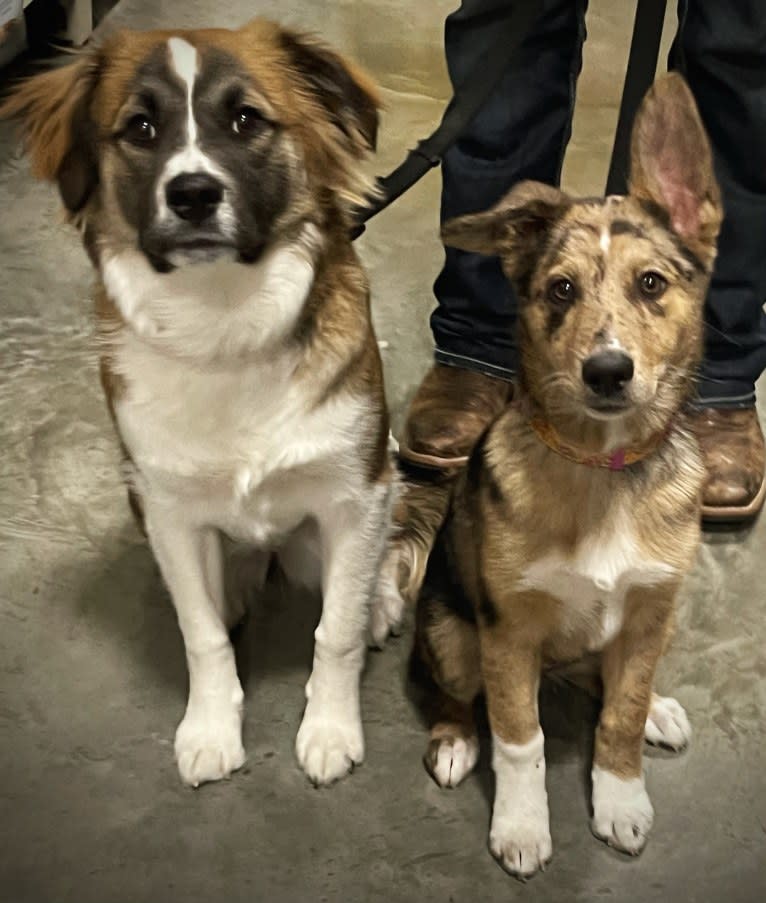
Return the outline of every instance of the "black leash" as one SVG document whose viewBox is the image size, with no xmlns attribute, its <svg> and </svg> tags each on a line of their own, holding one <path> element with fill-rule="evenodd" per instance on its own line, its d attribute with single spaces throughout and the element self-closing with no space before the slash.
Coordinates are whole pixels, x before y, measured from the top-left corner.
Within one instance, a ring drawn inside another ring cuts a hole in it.
<svg viewBox="0 0 766 903">
<path fill-rule="evenodd" d="M 607 194 L 626 194 L 629 165 L 629 155 L 632 126 L 637 110 L 644 95 L 654 81 L 659 53 L 667 0 L 638 0 L 629 56 L 619 114 L 605 192 Z"/>
<path fill-rule="evenodd" d="M 503 22 L 489 53 L 471 72 L 462 85 L 457 88 L 446 109 L 438 128 L 428 137 L 421 140 L 400 165 L 388 175 L 378 179 L 379 197 L 366 207 L 358 210 L 352 236 L 354 240 L 364 232 L 366 222 L 391 204 L 423 177 L 432 168 L 439 165 L 445 152 L 454 144 L 483 106 L 508 68 L 511 58 L 530 31 L 541 10 L 541 0 L 515 0 L 512 11 Z"/>
<path fill-rule="evenodd" d="M 462 85 L 457 88 L 445 111 L 439 126 L 429 137 L 422 139 L 399 166 L 389 174 L 378 179 L 379 197 L 357 212 L 351 235 L 353 241 L 364 232 L 366 222 L 391 204 L 422 178 L 432 168 L 439 165 L 446 151 L 454 144 L 483 106 L 508 68 L 510 59 L 530 31 L 541 11 L 541 0 L 517 0 L 510 15 L 505 19 L 488 56 L 477 65 Z M 606 190 L 607 194 L 624 192 L 627 178 L 631 126 L 640 101 L 654 80 L 667 0 L 638 0 L 630 52 Z"/>
</svg>

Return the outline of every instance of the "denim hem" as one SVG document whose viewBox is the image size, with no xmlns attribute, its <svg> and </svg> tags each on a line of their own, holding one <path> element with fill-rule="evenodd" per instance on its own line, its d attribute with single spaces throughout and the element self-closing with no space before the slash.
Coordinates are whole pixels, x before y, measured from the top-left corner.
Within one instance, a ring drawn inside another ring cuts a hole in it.
<svg viewBox="0 0 766 903">
<path fill-rule="evenodd" d="M 436 347 L 434 354 L 435 363 L 469 370 L 510 382 L 515 380 L 516 374 L 514 370 L 493 364 L 468 356 L 446 351 Z"/>
</svg>

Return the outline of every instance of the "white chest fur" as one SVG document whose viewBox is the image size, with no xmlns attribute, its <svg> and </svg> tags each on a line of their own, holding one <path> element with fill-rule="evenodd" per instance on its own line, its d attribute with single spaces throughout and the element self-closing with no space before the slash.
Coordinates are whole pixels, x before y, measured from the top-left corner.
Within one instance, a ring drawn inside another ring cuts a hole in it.
<svg viewBox="0 0 766 903">
<path fill-rule="evenodd" d="M 111 341 L 110 354 L 114 369 L 125 378 L 126 390 L 115 406 L 120 433 L 135 465 L 134 480 L 151 503 L 181 508 L 189 521 L 217 526 L 236 537 L 260 542 L 290 530 L 326 502 L 320 492 L 353 491 L 361 476 L 353 471 L 360 430 L 368 411 L 364 399 L 338 394 L 316 409 L 305 384 L 295 378 L 299 352 L 287 349 L 281 339 L 298 318 L 313 280 L 313 267 L 304 243 L 271 251 L 255 268 L 224 261 L 215 265 L 194 265 L 168 275 L 155 274 L 142 259 L 130 253 L 104 262 L 105 284 L 129 324 Z"/>
<path fill-rule="evenodd" d="M 362 399 L 339 398 L 315 410 L 291 379 L 294 362 L 288 354 L 265 363 L 229 369 L 198 369 L 182 361 L 167 359 L 136 338 L 129 335 L 116 352 L 119 370 L 130 374 L 126 396 L 115 407 L 121 434 L 139 473 L 139 485 L 156 503 L 185 507 L 191 520 L 205 520 L 242 539 L 265 540 L 269 534 L 288 531 L 322 502 L 315 496 L 322 486 L 337 487 L 336 478 L 345 478 L 346 488 L 352 488 L 354 474 L 341 474 L 345 462 L 354 462 L 353 448 L 365 410 Z"/>
<path fill-rule="evenodd" d="M 185 266 L 167 273 L 157 273 L 138 249 L 102 253 L 101 268 L 105 287 L 134 333 L 162 352 L 199 363 L 215 359 L 234 361 L 237 356 L 273 347 L 292 329 L 301 312 L 314 280 L 314 259 L 321 240 L 314 226 L 307 226 L 296 240 L 271 247 L 256 264 L 244 264 L 228 259 Z"/>
<path fill-rule="evenodd" d="M 595 650 L 603 648 L 620 630 L 623 620 L 626 593 L 633 587 L 657 585 L 666 581 L 675 573 L 675 568 L 663 562 L 648 559 L 639 550 L 630 514 L 622 510 L 608 520 L 602 529 L 581 541 L 571 555 L 552 552 L 536 560 L 526 568 L 518 584 L 520 589 L 533 589 L 545 592 L 562 602 L 560 628 L 563 635 L 570 635 L 576 631 L 584 631 L 588 638 L 588 649 Z"/>
</svg>

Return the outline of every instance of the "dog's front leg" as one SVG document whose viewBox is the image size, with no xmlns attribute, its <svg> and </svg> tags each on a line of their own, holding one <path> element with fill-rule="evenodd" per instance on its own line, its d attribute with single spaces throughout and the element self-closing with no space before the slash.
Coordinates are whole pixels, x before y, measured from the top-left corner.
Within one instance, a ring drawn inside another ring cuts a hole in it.
<svg viewBox="0 0 766 903">
<path fill-rule="evenodd" d="M 221 557 L 210 544 L 219 542 L 219 537 L 207 530 L 190 526 L 181 513 L 169 511 L 150 502 L 146 511 L 147 530 L 153 550 L 173 600 L 184 641 L 189 673 L 189 694 L 186 712 L 176 732 L 175 755 L 182 780 L 192 786 L 226 777 L 244 764 L 245 758 L 241 737 L 243 692 L 236 671 L 234 655 L 224 620 L 223 599 L 213 597 L 222 594 L 222 582 L 220 573 L 209 573 L 210 567 L 221 568 Z"/>
<path fill-rule="evenodd" d="M 307 704 L 296 742 L 297 757 L 308 777 L 317 785 L 328 784 L 342 777 L 364 758 L 364 744 L 360 710 L 359 682 L 366 649 L 366 638 L 371 596 L 374 589 L 387 528 L 391 489 L 383 484 L 372 487 L 364 500 L 332 505 L 319 515 L 322 562 L 323 611 L 315 635 L 313 667 L 306 688 Z"/>
<path fill-rule="evenodd" d="M 507 872 L 523 880 L 542 869 L 552 854 L 545 775 L 544 739 L 538 716 L 538 693 L 541 668 L 540 644 L 510 612 L 524 611 L 523 600 L 516 599 L 501 608 L 494 623 L 479 623 L 482 666 L 492 738 L 492 761 L 496 782 L 489 842 L 491 852 Z"/>
<path fill-rule="evenodd" d="M 646 723 L 652 699 L 652 688 L 656 667 L 666 643 L 676 590 L 676 585 L 634 590 L 627 598 L 625 619 L 621 632 L 604 651 L 601 670 L 604 687 L 603 706 L 596 735 L 592 780 L 593 831 L 596 836 L 624 852 L 635 855 L 643 848 L 653 821 L 653 808 L 645 787 L 642 763 L 642 750 Z"/>
</svg>

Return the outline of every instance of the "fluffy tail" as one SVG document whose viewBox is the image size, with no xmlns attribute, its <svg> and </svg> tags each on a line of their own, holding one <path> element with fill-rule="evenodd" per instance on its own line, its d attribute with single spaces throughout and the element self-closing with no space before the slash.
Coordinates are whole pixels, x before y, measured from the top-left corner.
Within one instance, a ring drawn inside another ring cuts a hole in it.
<svg viewBox="0 0 766 903">
<path fill-rule="evenodd" d="M 424 580 L 428 560 L 436 535 L 446 516 L 455 479 L 454 475 L 439 475 L 425 482 L 405 481 L 395 508 L 393 529 L 383 559 L 376 596 L 373 602 L 370 624 L 370 639 L 373 646 L 382 647 L 389 635 L 397 633 L 407 605 L 415 604 Z"/>
</svg>

